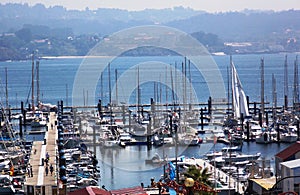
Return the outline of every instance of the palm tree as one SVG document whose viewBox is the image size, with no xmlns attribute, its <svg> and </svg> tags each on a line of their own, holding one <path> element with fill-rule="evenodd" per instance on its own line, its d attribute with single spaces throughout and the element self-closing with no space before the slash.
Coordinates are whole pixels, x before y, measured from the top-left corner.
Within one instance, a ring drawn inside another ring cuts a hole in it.
<svg viewBox="0 0 300 195">
<path fill-rule="evenodd" d="M 206 185 L 211 185 L 211 182 L 209 180 L 212 174 L 210 173 L 207 167 L 202 170 L 202 168 L 194 165 L 193 165 L 188 168 L 188 169 L 184 174 L 185 177 L 189 177 L 195 179 L 193 180 Z"/>
<path fill-rule="evenodd" d="M 211 187 L 212 183 L 209 180 L 212 174 L 210 173 L 207 167 L 202 170 L 202 168 L 194 165 L 193 165 L 188 168 L 188 169 L 184 174 L 185 177 L 188 178 L 193 178 L 194 181 L 200 183 L 198 184 L 203 184 L 209 188 L 212 189 Z M 203 190 L 205 191 L 200 190 L 202 191 L 197 191 L 193 192 L 193 194 L 198 195 L 210 195 L 215 194 L 214 192 L 210 192 Z"/>
</svg>

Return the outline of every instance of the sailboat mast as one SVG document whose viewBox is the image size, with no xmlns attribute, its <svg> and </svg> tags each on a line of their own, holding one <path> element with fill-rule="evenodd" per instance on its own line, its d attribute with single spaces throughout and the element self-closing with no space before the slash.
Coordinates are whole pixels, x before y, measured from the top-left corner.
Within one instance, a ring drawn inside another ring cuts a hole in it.
<svg viewBox="0 0 300 195">
<path fill-rule="evenodd" d="M 154 98 L 154 101 L 157 102 L 157 99 L 156 90 L 157 92 L 156 87 L 157 86 L 155 81 L 153 84 L 153 92 L 154 96 L 153 94 Z"/>
<path fill-rule="evenodd" d="M 181 75 L 182 83 L 182 107 L 184 111 L 185 109 L 185 92 L 184 77 L 184 62 L 182 62 L 182 77 Z"/>
<path fill-rule="evenodd" d="M 116 92 L 116 98 L 115 96 L 116 100 L 117 105 L 118 103 L 118 83 L 117 85 L 118 81 L 117 83 L 118 79 L 118 71 L 119 70 L 115 69 L 115 80 L 116 90 L 115 94 Z"/>
<path fill-rule="evenodd" d="M 297 55 L 296 58 L 294 62 L 294 89 L 293 100 L 294 108 L 299 102 L 299 85 L 298 70 L 298 64 L 297 60 L 298 62 Z"/>
<path fill-rule="evenodd" d="M 100 87 L 101 85 L 100 94 L 101 100 L 103 100 L 103 74 L 101 74 L 100 81 Z"/>
<path fill-rule="evenodd" d="M 173 76 L 172 69 L 170 69 L 171 84 L 172 90 L 172 96 L 173 108 L 175 111 L 175 96 L 174 89 Z"/>
<path fill-rule="evenodd" d="M 110 71 L 111 67 L 109 62 L 108 67 L 108 74 L 109 88 L 109 103 L 110 107 L 109 105 L 110 111 L 110 125 L 114 124 L 113 123 L 112 112 L 112 104 L 111 89 L 111 69 Z"/>
<path fill-rule="evenodd" d="M 111 103 L 112 103 L 111 90 L 111 79 L 110 66 L 110 62 L 108 65 L 108 78 L 109 84 L 108 82 L 109 86 L 109 102 L 110 106 L 112 106 Z"/>
<path fill-rule="evenodd" d="M 140 80 L 139 75 L 140 77 L 139 72 L 139 67 L 137 67 L 137 102 L 138 106 L 137 104 L 138 108 L 138 122 L 140 122 L 140 117 L 141 107 L 140 109 L 141 102 L 140 97 L 141 93 L 140 90 L 140 85 L 139 87 L 140 83 Z"/>
<path fill-rule="evenodd" d="M 264 106 L 265 99 L 264 101 L 264 58 L 262 58 L 261 61 L 261 113 L 264 119 L 265 104 Z"/>
<path fill-rule="evenodd" d="M 85 89 L 83 89 L 83 102 L 84 108 L 86 105 L 86 100 L 85 93 Z"/>
<path fill-rule="evenodd" d="M 184 107 L 186 110 L 187 98 L 187 81 L 186 83 L 187 79 L 186 81 L 187 75 L 187 59 L 185 56 L 184 61 Z"/>
<path fill-rule="evenodd" d="M 68 84 L 66 84 L 66 106 L 68 106 Z"/>
<path fill-rule="evenodd" d="M 39 61 L 36 61 L 36 79 L 37 87 L 36 85 L 37 90 L 36 88 L 37 92 L 37 101 L 36 99 L 37 105 L 38 105 L 40 101 L 40 86 L 39 71 Z"/>
<path fill-rule="evenodd" d="M 230 75 L 229 68 L 227 65 L 227 107 L 228 117 L 230 114 L 229 115 L 230 106 L 230 102 L 229 104 L 230 100 Z"/>
<path fill-rule="evenodd" d="M 234 115 L 235 111 L 234 100 L 235 99 L 234 96 L 235 92 L 234 94 L 234 85 L 233 70 L 233 64 L 232 57 L 230 54 L 230 59 L 231 73 L 231 83 L 232 81 L 231 89 L 232 93 L 231 94 L 232 98 L 231 101 L 232 99 L 231 105 L 232 103 L 232 115 L 234 118 L 235 113 Z M 229 95 L 228 96 L 229 98 Z"/>
<path fill-rule="evenodd" d="M 8 99 L 8 74 L 7 67 L 5 67 L 5 87 L 6 101 L 6 108 L 10 107 L 9 106 Z"/>
<path fill-rule="evenodd" d="M 178 86 L 178 80 L 176 79 L 174 84 L 174 88 L 177 93 L 178 93 L 178 89 L 179 91 Z M 177 63 L 175 60 L 175 65 L 174 78 L 178 78 L 177 71 Z M 175 94 L 173 93 L 174 96 L 173 97 L 175 102 L 173 103 L 177 104 L 178 102 L 178 95 L 175 100 Z M 173 76 L 172 79 L 173 81 Z"/>
<path fill-rule="evenodd" d="M 35 111 L 34 100 L 34 52 L 32 55 L 32 83 L 31 81 L 32 85 L 32 106 L 31 104 L 32 108 L 32 111 Z"/>
<path fill-rule="evenodd" d="M 277 98 L 276 83 L 276 79 L 274 74 L 272 74 L 272 87 L 273 103 L 273 121 L 276 121 L 276 116 L 277 102 Z"/>
<path fill-rule="evenodd" d="M 166 109 L 167 111 L 168 109 L 168 87 L 169 86 L 165 85 L 165 92 L 166 98 L 165 96 L 166 102 L 165 101 Z M 168 68 L 166 65 L 165 80 L 166 78 L 165 83 L 168 83 Z"/>
<path fill-rule="evenodd" d="M 192 78 L 190 66 L 190 60 L 188 60 L 188 64 L 189 78 L 189 91 L 190 95 L 189 93 L 190 98 L 190 102 L 189 102 L 191 106 L 192 102 Z"/>
<path fill-rule="evenodd" d="M 285 55 L 284 71 L 284 108 L 287 109 L 288 105 L 288 66 L 287 59 L 287 55 Z"/>
</svg>

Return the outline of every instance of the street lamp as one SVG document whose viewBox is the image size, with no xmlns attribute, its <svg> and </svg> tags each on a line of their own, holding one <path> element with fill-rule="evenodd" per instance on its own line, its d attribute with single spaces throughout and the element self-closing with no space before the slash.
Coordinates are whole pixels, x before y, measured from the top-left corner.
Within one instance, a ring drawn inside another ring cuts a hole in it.
<svg viewBox="0 0 300 195">
<path fill-rule="evenodd" d="M 193 187 L 195 183 L 194 179 L 192 178 L 186 178 L 184 182 L 184 184 L 187 190 L 187 195 L 193 195 L 194 194 L 193 191 Z"/>
</svg>

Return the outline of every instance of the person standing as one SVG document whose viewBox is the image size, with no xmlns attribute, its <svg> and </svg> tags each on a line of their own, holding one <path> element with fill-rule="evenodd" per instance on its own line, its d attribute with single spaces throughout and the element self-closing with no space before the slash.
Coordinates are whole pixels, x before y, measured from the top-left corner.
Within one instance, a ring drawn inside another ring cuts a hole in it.
<svg viewBox="0 0 300 195">
<path fill-rule="evenodd" d="M 27 167 L 27 169 L 28 177 L 32 177 L 30 176 L 32 175 L 30 169 L 31 171 L 30 166 L 29 164 Z"/>
<path fill-rule="evenodd" d="M 161 195 L 162 191 L 163 183 L 162 185 L 162 180 L 160 179 L 158 183 L 157 181 L 157 186 L 159 191 L 159 195 Z"/>
<path fill-rule="evenodd" d="M 155 183 L 154 178 L 151 178 L 151 184 L 150 184 L 152 188 L 155 188 L 156 186 L 156 181 Z"/>
</svg>

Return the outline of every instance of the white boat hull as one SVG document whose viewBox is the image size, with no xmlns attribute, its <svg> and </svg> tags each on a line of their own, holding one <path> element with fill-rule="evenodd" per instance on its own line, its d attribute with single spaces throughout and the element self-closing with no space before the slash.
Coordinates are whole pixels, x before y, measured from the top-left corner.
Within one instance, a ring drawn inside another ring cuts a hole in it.
<svg viewBox="0 0 300 195">
<path fill-rule="evenodd" d="M 282 134 L 280 140 L 282 142 L 287 143 L 291 143 L 296 142 L 298 138 L 297 134 Z"/>
</svg>

